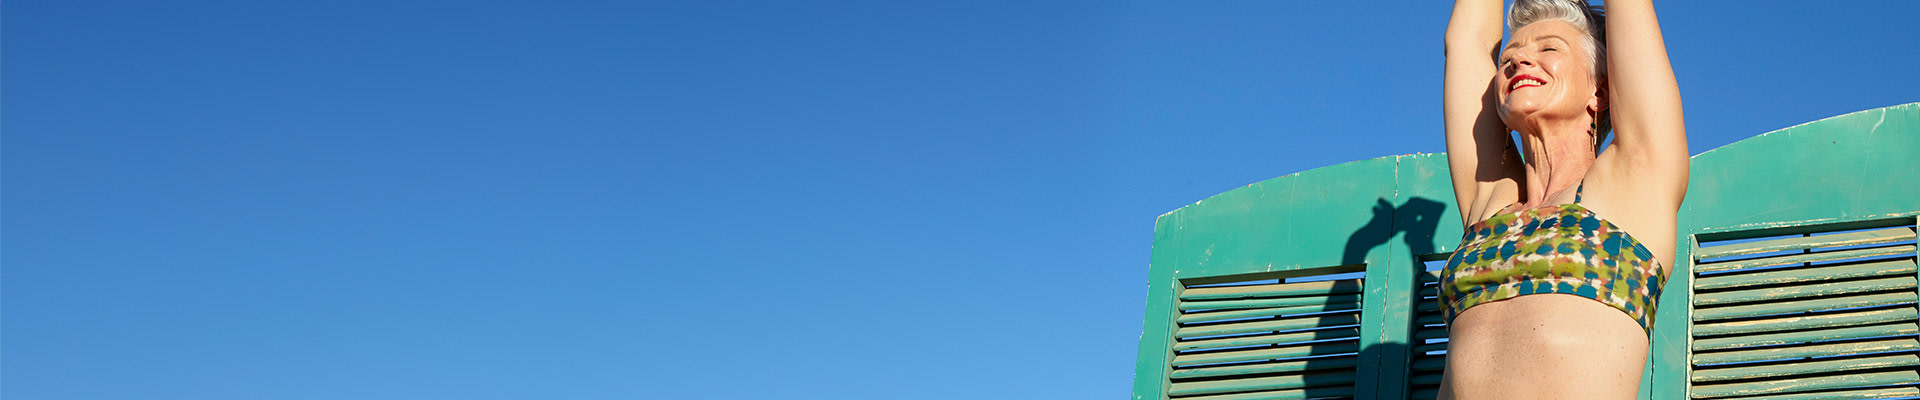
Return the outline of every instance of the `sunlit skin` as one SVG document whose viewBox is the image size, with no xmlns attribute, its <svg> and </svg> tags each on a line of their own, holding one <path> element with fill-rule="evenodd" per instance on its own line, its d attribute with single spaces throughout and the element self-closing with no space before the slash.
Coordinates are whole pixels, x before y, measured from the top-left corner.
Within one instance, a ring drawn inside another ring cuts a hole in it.
<svg viewBox="0 0 1920 400">
<path fill-rule="evenodd" d="M 1515 28 L 1508 43 L 1501 43 L 1501 2 L 1497 0 L 1459 0 L 1449 25 L 1445 101 L 1449 162 L 1464 225 L 1499 214 L 1571 203 L 1577 187 L 1585 186 L 1580 204 L 1645 244 L 1664 269 L 1674 263 L 1675 216 L 1686 186 L 1686 149 L 1677 92 L 1651 6 L 1644 1 L 1618 0 L 1607 2 L 1609 59 L 1594 59 L 1584 41 L 1587 33 L 1568 23 L 1551 19 Z M 1448 358 L 1440 396 L 1449 399 L 1630 399 L 1636 394 L 1649 349 L 1646 331 L 1625 313 L 1592 299 L 1562 294 L 1538 294 L 1478 305 L 1458 315 L 1449 327 Z M 1611 113 L 1616 135 L 1606 153 L 1596 154 L 1593 121 L 1603 111 Z M 1595 76 L 1596 62 L 1609 65 L 1607 78 Z M 1508 132 L 1518 133 L 1520 148 L 1508 145 Z"/>
</svg>

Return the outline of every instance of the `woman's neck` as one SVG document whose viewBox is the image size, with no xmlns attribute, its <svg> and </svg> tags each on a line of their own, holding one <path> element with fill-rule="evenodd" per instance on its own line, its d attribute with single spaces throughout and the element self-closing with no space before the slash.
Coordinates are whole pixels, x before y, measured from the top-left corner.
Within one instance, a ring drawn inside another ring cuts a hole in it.
<svg viewBox="0 0 1920 400">
<path fill-rule="evenodd" d="M 1596 157 L 1592 134 L 1587 132 L 1588 128 L 1576 123 L 1554 130 L 1541 130 L 1552 133 L 1541 135 L 1520 134 L 1525 164 L 1525 176 L 1521 186 L 1522 192 L 1518 202 L 1523 209 L 1536 208 L 1549 205 L 1552 197 L 1581 183 Z"/>
</svg>

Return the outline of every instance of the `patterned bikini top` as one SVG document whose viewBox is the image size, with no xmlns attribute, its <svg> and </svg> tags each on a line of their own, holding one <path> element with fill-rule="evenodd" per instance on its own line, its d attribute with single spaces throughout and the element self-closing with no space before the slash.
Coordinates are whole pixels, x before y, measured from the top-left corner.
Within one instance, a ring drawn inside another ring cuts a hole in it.
<svg viewBox="0 0 1920 400">
<path fill-rule="evenodd" d="M 1653 255 L 1641 242 L 1580 204 L 1582 184 L 1573 203 L 1538 208 L 1497 215 L 1469 226 L 1466 230 L 1460 246 L 1448 261 L 1441 277 L 1442 312 L 1449 323 L 1459 314 L 1476 305 L 1532 294 L 1563 293 L 1589 298 L 1620 309 L 1650 331 L 1658 296 L 1667 275 Z"/>
</svg>

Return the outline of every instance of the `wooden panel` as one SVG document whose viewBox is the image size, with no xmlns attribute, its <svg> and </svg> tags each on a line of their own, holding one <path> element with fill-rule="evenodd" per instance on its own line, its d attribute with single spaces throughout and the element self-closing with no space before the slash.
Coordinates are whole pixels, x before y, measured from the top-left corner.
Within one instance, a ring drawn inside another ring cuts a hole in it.
<svg viewBox="0 0 1920 400">
<path fill-rule="evenodd" d="M 1441 309 L 1438 301 L 1421 301 L 1416 304 L 1415 309 L 1416 313 L 1424 313 L 1437 312 Z"/>
<path fill-rule="evenodd" d="M 1695 365 L 1775 360 L 1823 356 L 1830 356 L 1899 351 L 1920 350 L 1920 340 L 1912 336 L 1902 338 L 1842 343 L 1824 343 L 1810 345 L 1771 347 L 1730 351 L 1696 353 L 1693 359 Z"/>
<path fill-rule="evenodd" d="M 1324 340 L 1355 338 L 1361 334 L 1358 327 L 1317 330 L 1310 331 L 1210 339 L 1190 340 L 1177 342 L 1172 348 L 1177 351 L 1250 346 Z"/>
<path fill-rule="evenodd" d="M 1812 311 L 1831 310 L 1905 303 L 1913 303 L 1920 294 L 1910 290 L 1899 292 L 1819 298 L 1790 301 L 1704 308 L 1695 309 L 1693 319 L 1697 321 L 1704 321 L 1773 315 Z"/>
<path fill-rule="evenodd" d="M 1352 368 L 1357 365 L 1357 357 L 1353 356 L 1327 357 L 1293 361 L 1254 364 L 1176 369 L 1169 376 L 1174 379 L 1182 379 L 1234 375 L 1242 375 L 1331 369 Z"/>
<path fill-rule="evenodd" d="M 1360 293 L 1362 289 L 1362 281 L 1358 279 L 1341 280 L 1233 286 L 1199 287 L 1191 287 L 1184 290 L 1179 297 L 1183 301 L 1255 298 L 1262 297 L 1319 296 L 1338 294 Z"/>
<path fill-rule="evenodd" d="M 1176 318 L 1177 323 L 1190 323 L 1288 315 L 1321 312 L 1339 310 L 1355 310 L 1360 308 L 1361 302 L 1334 302 L 1293 307 L 1246 309 L 1238 309 L 1218 311 L 1186 313 Z"/>
<path fill-rule="evenodd" d="M 1244 392 L 1267 390 L 1282 390 L 1318 386 L 1350 385 L 1354 380 L 1354 374 L 1350 372 L 1303 374 L 1253 378 L 1188 382 L 1177 382 L 1172 384 L 1168 394 L 1175 396 L 1182 396 Z"/>
<path fill-rule="evenodd" d="M 1852 264 L 1815 266 L 1811 267 L 1778 269 L 1745 273 L 1720 274 L 1695 279 L 1695 290 L 1725 289 L 1754 286 L 1811 282 L 1878 276 L 1913 275 L 1916 270 L 1915 261 L 1912 257 L 1903 259 L 1883 260 Z"/>
<path fill-rule="evenodd" d="M 1179 400 L 1293 400 L 1313 398 L 1342 397 L 1350 397 L 1354 395 L 1354 387 L 1350 385 L 1342 386 L 1329 386 L 1301 389 L 1272 391 L 1191 397 L 1180 397 Z"/>
<path fill-rule="evenodd" d="M 1694 340 L 1691 348 L 1696 351 L 1726 349 L 1740 347 L 1761 346 L 1876 337 L 1920 334 L 1920 324 L 1911 322 L 1893 324 L 1860 326 L 1754 335 L 1707 338 L 1699 338 Z"/>
<path fill-rule="evenodd" d="M 1837 327 L 1916 320 L 1916 310 L 1912 307 L 1900 308 L 1786 317 L 1755 320 L 1747 320 L 1707 323 L 1695 323 L 1693 334 L 1704 336 L 1768 332 Z"/>
<path fill-rule="evenodd" d="M 1896 227 L 1894 228 L 1805 237 L 1793 237 L 1770 240 L 1748 242 L 1701 248 L 1695 252 L 1694 258 L 1699 260 L 1782 251 L 1790 251 L 1894 242 L 1915 239 L 1916 235 L 1914 227 Z"/>
<path fill-rule="evenodd" d="M 1175 366 L 1221 363 L 1292 358 L 1358 352 L 1358 343 L 1353 341 L 1339 341 L 1271 348 L 1263 347 L 1243 350 L 1188 354 L 1180 354 L 1173 357 L 1171 364 Z"/>
<path fill-rule="evenodd" d="M 1914 254 L 1916 246 L 1911 244 L 1860 249 L 1844 250 L 1742 260 L 1714 263 L 1704 263 L 1696 265 L 1693 270 L 1697 273 L 1708 273 L 1793 264 L 1833 261 L 1867 257 L 1901 255 L 1910 255 Z"/>
<path fill-rule="evenodd" d="M 1908 370 L 1900 371 L 1881 372 L 1786 379 L 1716 384 L 1693 385 L 1692 398 L 1714 398 L 1739 396 L 1792 393 L 1799 392 L 1856 387 L 1907 384 L 1920 382 L 1920 372 Z"/>
<path fill-rule="evenodd" d="M 1275 331 L 1284 331 L 1358 324 L 1361 316 L 1357 313 L 1321 315 L 1273 320 L 1181 327 L 1176 330 L 1175 337 L 1180 339 L 1196 337 Z"/>
<path fill-rule="evenodd" d="M 1896 387 L 1892 388 L 1884 388 L 1857 390 L 1846 390 L 1811 392 L 1771 396 L 1745 397 L 1738 400 L 1849 400 L 1920 397 L 1920 388 L 1908 387 Z"/>
<path fill-rule="evenodd" d="M 1743 365 L 1735 367 L 1697 369 L 1691 376 L 1692 382 L 1706 382 L 1744 379 L 1779 378 L 1791 376 L 1882 368 L 1920 365 L 1920 355 L 1909 354 L 1892 355 L 1838 359 L 1825 359 L 1814 361 L 1757 365 Z"/>
<path fill-rule="evenodd" d="M 1444 373 L 1425 373 L 1413 375 L 1410 381 L 1411 385 L 1437 385 L 1442 382 Z"/>
<path fill-rule="evenodd" d="M 1423 355 L 1429 352 L 1444 350 L 1447 348 L 1447 342 L 1437 342 L 1435 343 L 1427 343 L 1416 345 L 1411 349 L 1413 354 Z"/>
<path fill-rule="evenodd" d="M 1828 296 L 1898 289 L 1907 289 L 1910 293 L 1916 286 L 1916 277 L 1911 275 L 1894 277 L 1860 280 L 1834 281 L 1826 283 L 1791 286 L 1772 287 L 1696 294 L 1694 301 L 1695 306 L 1712 306 L 1739 303 L 1788 300 L 1807 297 Z"/>
<path fill-rule="evenodd" d="M 1361 295 L 1352 294 L 1320 297 L 1295 297 L 1264 299 L 1200 301 L 1192 301 L 1180 302 L 1178 309 L 1184 311 L 1222 309 L 1240 309 L 1263 308 L 1293 307 L 1329 303 L 1338 303 L 1357 302 L 1361 301 Z"/>
<path fill-rule="evenodd" d="M 1415 323 L 1418 325 L 1439 325 L 1445 323 L 1444 316 L 1438 313 L 1421 313 L 1416 319 Z"/>
<path fill-rule="evenodd" d="M 1421 356 L 1412 364 L 1411 368 L 1416 371 L 1440 371 L 1444 369 L 1445 363 L 1445 356 Z"/>
</svg>

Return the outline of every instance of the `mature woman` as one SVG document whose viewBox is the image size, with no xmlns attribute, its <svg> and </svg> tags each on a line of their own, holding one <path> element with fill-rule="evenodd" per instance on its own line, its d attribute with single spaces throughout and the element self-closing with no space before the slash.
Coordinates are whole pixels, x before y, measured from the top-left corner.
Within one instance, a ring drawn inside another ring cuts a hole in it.
<svg viewBox="0 0 1920 400">
<path fill-rule="evenodd" d="M 1646 360 L 1655 304 L 1675 255 L 1676 214 L 1686 191 L 1688 160 L 1680 98 L 1650 0 L 1608 0 L 1600 11 L 1579 0 L 1517 0 L 1506 16 L 1512 39 L 1502 47 L 1500 0 L 1457 0 L 1447 31 L 1444 95 L 1445 127 L 1451 174 L 1467 233 L 1442 275 L 1443 311 L 1449 320 L 1449 348 L 1441 397 L 1459 399 L 1626 399 L 1635 396 Z M 1518 132 L 1518 148 L 1508 132 Z M 1602 154 L 1602 142 L 1613 140 Z"/>
</svg>

